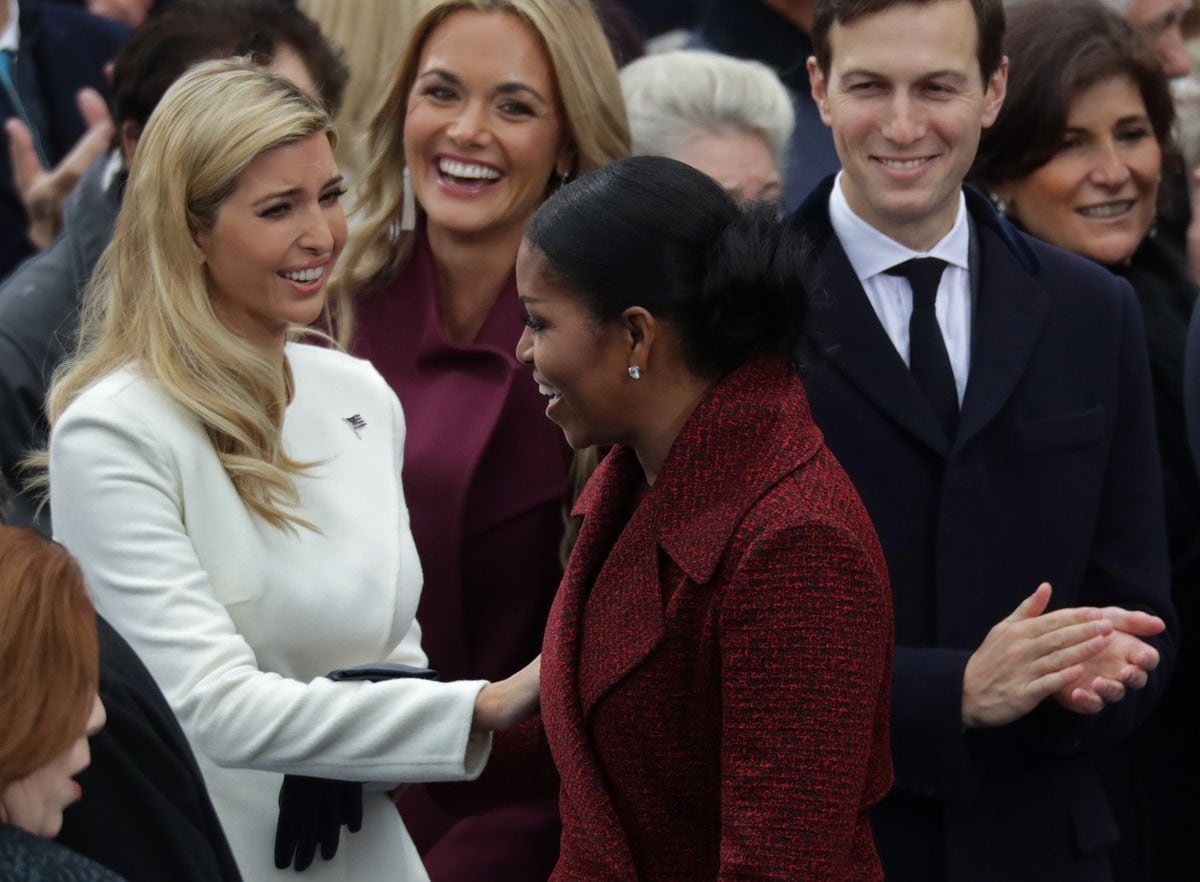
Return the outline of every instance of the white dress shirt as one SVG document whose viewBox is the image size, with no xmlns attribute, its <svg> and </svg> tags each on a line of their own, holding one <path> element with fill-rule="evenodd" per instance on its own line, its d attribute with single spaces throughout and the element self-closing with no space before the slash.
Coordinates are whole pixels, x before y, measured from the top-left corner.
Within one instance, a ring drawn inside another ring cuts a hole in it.
<svg viewBox="0 0 1200 882">
<path fill-rule="evenodd" d="M 935 257 L 947 263 L 939 285 L 935 306 L 935 314 L 944 340 L 954 376 L 960 405 L 966 388 L 970 362 L 972 303 L 969 262 L 970 230 L 964 195 L 960 193 L 958 213 L 951 231 L 927 252 L 917 252 L 895 241 L 856 215 L 849 205 L 842 188 L 843 173 L 839 172 L 830 196 L 829 209 L 831 224 L 882 326 L 906 365 L 910 363 L 909 323 L 913 304 L 912 288 L 907 278 L 887 274 L 886 270 L 912 258 Z"/>
</svg>

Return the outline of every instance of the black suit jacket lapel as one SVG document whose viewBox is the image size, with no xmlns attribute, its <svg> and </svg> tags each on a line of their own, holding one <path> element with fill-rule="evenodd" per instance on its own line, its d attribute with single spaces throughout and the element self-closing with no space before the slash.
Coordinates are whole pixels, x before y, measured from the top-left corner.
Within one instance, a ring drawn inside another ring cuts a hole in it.
<svg viewBox="0 0 1200 882">
<path fill-rule="evenodd" d="M 1034 254 L 1009 225 L 1000 219 L 982 195 L 967 189 L 968 203 L 979 239 L 979 267 L 972 267 L 972 272 L 979 280 L 979 293 L 974 306 L 971 365 L 955 447 L 969 443 L 992 420 L 1011 397 L 1029 362 L 1049 308 L 1049 297 L 1036 278 L 1040 267 Z"/>
</svg>

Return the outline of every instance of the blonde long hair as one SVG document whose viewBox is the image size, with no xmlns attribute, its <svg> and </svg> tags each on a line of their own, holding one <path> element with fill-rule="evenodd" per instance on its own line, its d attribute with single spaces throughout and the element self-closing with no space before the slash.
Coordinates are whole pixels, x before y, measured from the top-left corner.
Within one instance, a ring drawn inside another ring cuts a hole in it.
<svg viewBox="0 0 1200 882">
<path fill-rule="evenodd" d="M 299 0 L 298 8 L 318 24 L 328 41 L 339 47 L 351 72 L 336 120 L 339 139 L 335 155 L 339 168 L 353 186 L 361 179 L 366 166 L 365 135 L 380 95 L 385 90 L 418 12 L 421 0 Z"/>
<path fill-rule="evenodd" d="M 240 59 L 225 59 L 195 66 L 168 89 L 151 117 L 138 144 L 113 237 L 85 293 L 77 352 L 57 373 L 47 405 L 51 427 L 84 389 L 124 366 L 132 365 L 202 423 L 242 501 L 276 529 L 311 525 L 287 510 L 299 502 L 294 477 L 313 465 L 292 460 L 282 448 L 282 421 L 291 393 L 291 371 L 274 355 L 236 335 L 216 315 L 196 233 L 213 228 L 222 201 L 235 189 L 240 175 L 260 153 L 333 130 L 331 120 L 322 106 L 289 81 Z M 327 303 L 327 321 L 336 324 L 339 304 Z"/>
<path fill-rule="evenodd" d="M 564 135 L 574 152 L 573 176 L 586 173 L 630 153 L 629 127 L 615 63 L 591 0 L 434 0 L 422 8 L 386 90 L 382 93 L 368 131 L 368 152 L 371 157 L 365 179 L 360 182 L 359 224 L 333 282 L 339 292 L 360 292 L 393 277 L 406 263 L 412 251 L 413 232 L 399 229 L 405 197 L 404 123 L 408 99 L 423 47 L 430 33 L 449 16 L 461 10 L 511 13 L 527 24 L 542 40 L 556 78 L 565 122 Z M 346 314 L 338 339 L 348 346 L 353 334 L 352 315 Z"/>
</svg>

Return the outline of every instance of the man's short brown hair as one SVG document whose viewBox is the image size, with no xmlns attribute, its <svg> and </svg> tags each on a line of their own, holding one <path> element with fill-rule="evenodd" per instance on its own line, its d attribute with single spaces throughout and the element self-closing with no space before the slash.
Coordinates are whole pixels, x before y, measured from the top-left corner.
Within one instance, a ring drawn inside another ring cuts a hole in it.
<svg viewBox="0 0 1200 882">
<path fill-rule="evenodd" d="M 834 24 L 846 25 L 858 19 L 901 5 L 925 5 L 946 0 L 816 0 L 811 34 L 816 60 L 823 74 L 828 77 L 832 60 L 832 51 L 828 36 Z M 1003 43 L 1005 31 L 1005 14 L 1002 0 L 969 0 L 977 24 L 977 53 L 982 80 L 984 86 L 999 68 L 1003 57 Z"/>
</svg>

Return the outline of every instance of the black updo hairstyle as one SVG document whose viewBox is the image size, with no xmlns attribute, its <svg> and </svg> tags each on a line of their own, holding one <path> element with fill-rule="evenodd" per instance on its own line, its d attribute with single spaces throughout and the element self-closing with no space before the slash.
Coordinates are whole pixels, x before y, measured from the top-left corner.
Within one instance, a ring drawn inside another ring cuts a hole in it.
<svg viewBox="0 0 1200 882">
<path fill-rule="evenodd" d="M 627 308 L 639 306 L 676 328 L 687 368 L 698 377 L 720 377 L 756 355 L 786 355 L 792 362 L 808 306 L 804 286 L 805 251 L 797 234 L 785 227 L 772 203 L 749 203 L 740 208 L 730 195 L 708 176 L 681 162 L 660 156 L 635 156 L 615 161 L 558 190 L 539 208 L 525 234 L 530 244 L 544 255 L 548 274 L 580 295 L 590 315 L 600 323 L 617 319 Z"/>
</svg>

